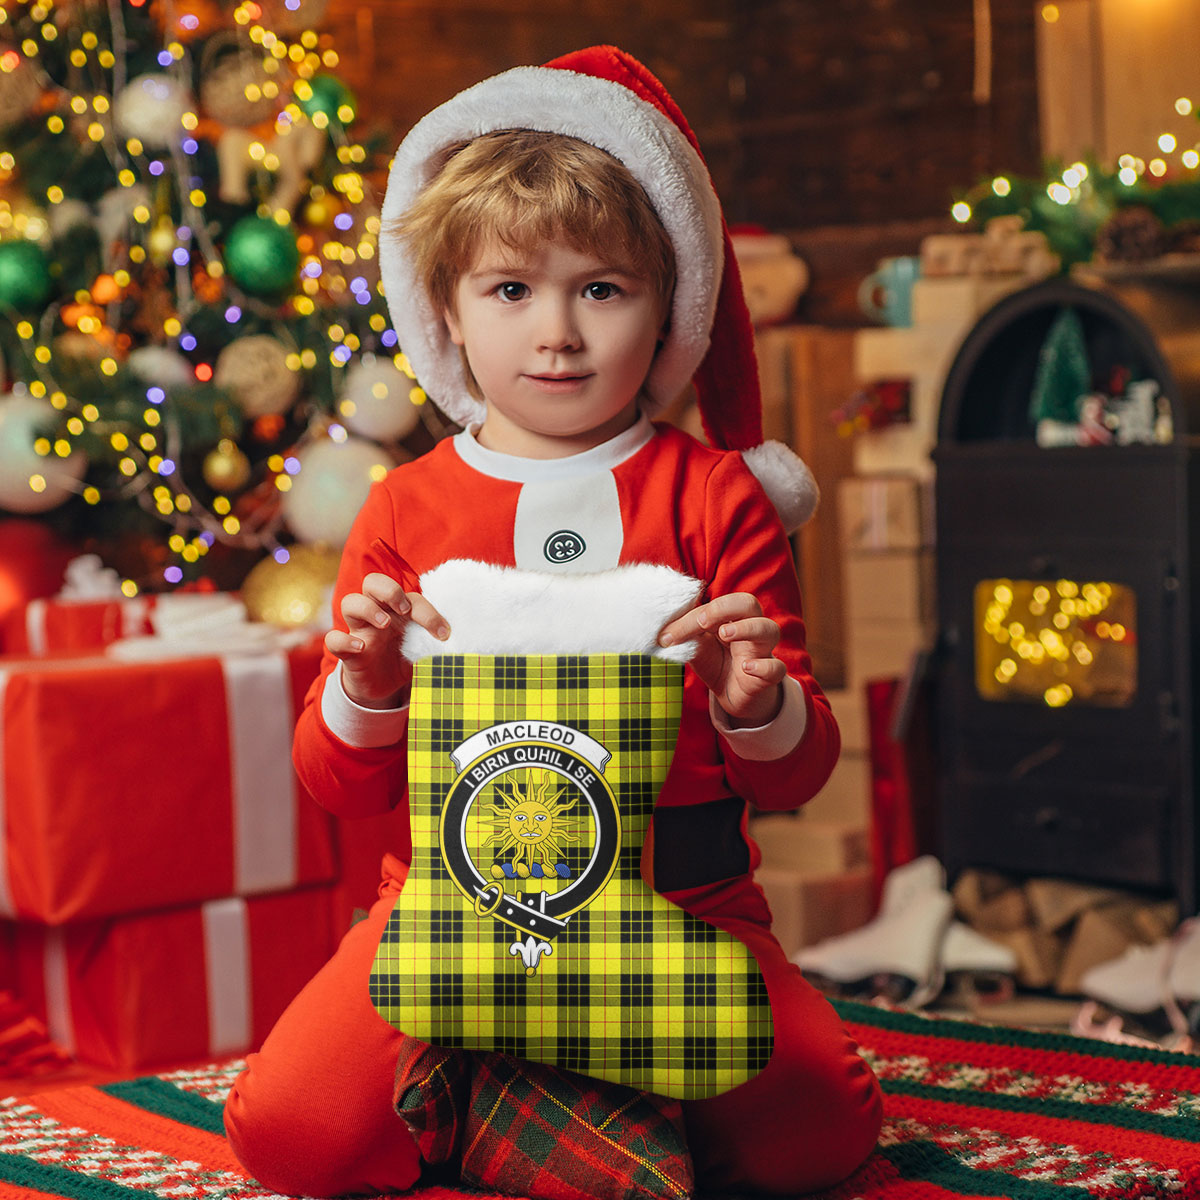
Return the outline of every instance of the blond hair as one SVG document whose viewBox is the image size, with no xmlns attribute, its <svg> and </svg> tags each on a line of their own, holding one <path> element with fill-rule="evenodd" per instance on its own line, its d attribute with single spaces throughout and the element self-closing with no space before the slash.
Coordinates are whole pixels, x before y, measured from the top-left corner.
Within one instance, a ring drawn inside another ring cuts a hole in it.
<svg viewBox="0 0 1200 1200">
<path fill-rule="evenodd" d="M 647 281 L 657 295 L 663 320 L 668 316 L 675 279 L 675 258 L 671 241 L 643 188 L 620 161 L 589 143 L 561 134 L 517 129 L 492 132 L 448 147 L 442 156 L 442 165 L 408 211 L 390 225 L 386 233 L 406 242 L 417 274 L 437 311 L 453 311 L 454 294 L 459 278 L 471 268 L 482 246 L 495 242 L 520 254 L 529 254 L 546 241 L 563 239 L 578 251 L 594 255 Z"/>
</svg>

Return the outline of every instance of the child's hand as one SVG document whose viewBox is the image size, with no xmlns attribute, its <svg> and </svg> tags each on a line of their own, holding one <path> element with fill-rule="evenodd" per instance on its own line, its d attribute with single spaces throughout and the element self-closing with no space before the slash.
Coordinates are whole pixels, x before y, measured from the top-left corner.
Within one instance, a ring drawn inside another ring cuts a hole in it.
<svg viewBox="0 0 1200 1200">
<path fill-rule="evenodd" d="M 400 583 L 385 574 L 372 573 L 365 575 L 361 592 L 346 593 L 341 604 L 341 613 L 349 631 L 334 629 L 325 634 L 325 647 L 342 662 L 342 681 L 347 697 L 363 707 L 381 709 L 396 707 L 401 703 L 412 678 L 411 667 L 400 653 L 400 643 L 406 625 L 412 620 L 441 640 L 450 632 L 444 619 L 418 592 L 406 593 Z"/>
<path fill-rule="evenodd" d="M 764 725 L 779 713 L 783 700 L 782 682 L 786 675 L 786 665 L 772 654 L 782 634 L 777 623 L 764 615 L 756 598 L 748 593 L 731 593 L 702 604 L 667 624 L 660 633 L 659 643 L 664 646 L 694 639 L 699 643 L 691 665 L 736 727 Z"/>
</svg>

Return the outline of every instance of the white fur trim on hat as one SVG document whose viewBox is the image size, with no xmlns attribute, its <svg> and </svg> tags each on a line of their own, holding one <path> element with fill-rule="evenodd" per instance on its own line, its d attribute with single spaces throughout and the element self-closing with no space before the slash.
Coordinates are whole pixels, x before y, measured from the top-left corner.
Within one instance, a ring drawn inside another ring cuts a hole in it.
<svg viewBox="0 0 1200 1200">
<path fill-rule="evenodd" d="M 483 406 L 468 393 L 458 347 L 451 342 L 440 313 L 435 312 L 414 270 L 406 248 L 386 232 L 387 225 L 406 212 L 432 177 L 441 152 L 447 145 L 499 130 L 519 128 L 569 135 L 603 149 L 621 161 L 645 190 L 674 245 L 677 277 L 669 333 L 653 364 L 646 385 L 651 415 L 679 397 L 707 351 L 723 266 L 724 244 L 719 203 L 702 160 L 682 131 L 664 113 L 626 87 L 606 79 L 558 68 L 519 67 L 485 80 L 431 111 L 404 139 L 392 164 L 382 215 L 385 232 L 380 244 L 380 269 L 394 329 L 420 383 L 447 415 L 462 425 L 485 418 Z"/>
</svg>

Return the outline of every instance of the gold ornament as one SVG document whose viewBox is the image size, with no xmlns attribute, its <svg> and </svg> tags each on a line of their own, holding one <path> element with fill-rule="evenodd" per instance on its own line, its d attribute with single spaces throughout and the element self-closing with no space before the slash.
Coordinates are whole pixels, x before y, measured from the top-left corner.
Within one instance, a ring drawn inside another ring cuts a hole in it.
<svg viewBox="0 0 1200 1200">
<path fill-rule="evenodd" d="M 148 235 L 147 246 L 152 263 L 156 266 L 163 267 L 167 265 L 178 243 L 175 229 L 169 217 L 163 216 Z"/>
<path fill-rule="evenodd" d="M 261 416 L 283 414 L 289 410 L 299 394 L 302 382 L 299 374 L 289 366 L 287 349 L 278 339 L 266 334 L 255 334 L 241 337 L 226 345 L 218 355 L 214 379 L 217 386 L 227 389 L 245 414 L 252 419 Z"/>
<path fill-rule="evenodd" d="M 263 52 L 246 51 L 234 38 L 221 44 L 215 52 L 205 55 L 206 63 L 200 86 L 200 100 L 206 114 L 223 125 L 247 128 L 272 118 L 280 106 L 278 87 L 265 65 Z"/>
<path fill-rule="evenodd" d="M 242 583 L 241 596 L 250 619 L 286 628 L 300 628 L 329 620 L 327 605 L 337 576 L 340 552 L 324 545 L 297 545 L 291 547 L 288 562 L 281 563 L 270 557 L 257 564 Z"/>
<path fill-rule="evenodd" d="M 333 214 L 329 201 L 323 197 L 310 200 L 303 209 L 303 220 L 306 225 L 313 228 L 324 228 L 331 222 Z"/>
<path fill-rule="evenodd" d="M 206 483 L 216 491 L 227 492 L 240 490 L 248 482 L 251 474 L 251 465 L 248 458 L 230 438 L 221 438 L 217 445 L 205 458 L 202 465 L 202 474 Z"/>
</svg>

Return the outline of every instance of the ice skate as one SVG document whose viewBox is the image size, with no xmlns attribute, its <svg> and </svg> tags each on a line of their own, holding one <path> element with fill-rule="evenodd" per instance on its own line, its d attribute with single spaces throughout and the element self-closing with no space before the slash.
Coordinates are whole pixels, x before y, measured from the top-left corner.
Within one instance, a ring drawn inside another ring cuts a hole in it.
<svg viewBox="0 0 1200 1200">
<path fill-rule="evenodd" d="M 941 950 L 941 967 L 948 983 L 952 983 L 958 990 L 982 1002 L 995 1003 L 1011 998 L 1015 990 L 1016 955 L 1010 948 L 976 931 L 964 923 L 954 919 L 947 927 Z"/>
<path fill-rule="evenodd" d="M 945 888 L 945 877 L 940 862 L 928 855 L 893 870 L 884 881 L 879 915 L 861 928 L 801 949 L 792 959 L 813 983 L 829 994 L 879 994 L 913 1007 L 924 1006 L 940 993 L 944 980 L 940 951 L 953 913 L 953 900 Z"/>
<path fill-rule="evenodd" d="M 1168 1038 L 1173 1046 L 1191 1045 L 1200 1022 L 1200 921 L 1194 919 L 1183 922 L 1171 937 L 1150 945 L 1132 945 L 1120 956 L 1090 968 L 1079 981 L 1086 1000 L 1079 1019 L 1089 1020 L 1103 1031 L 1111 1029 L 1114 1018 L 1120 1030 L 1132 1027 L 1137 1033 Z M 1097 1004 L 1106 1010 L 1109 1020 L 1096 1022 Z"/>
</svg>

